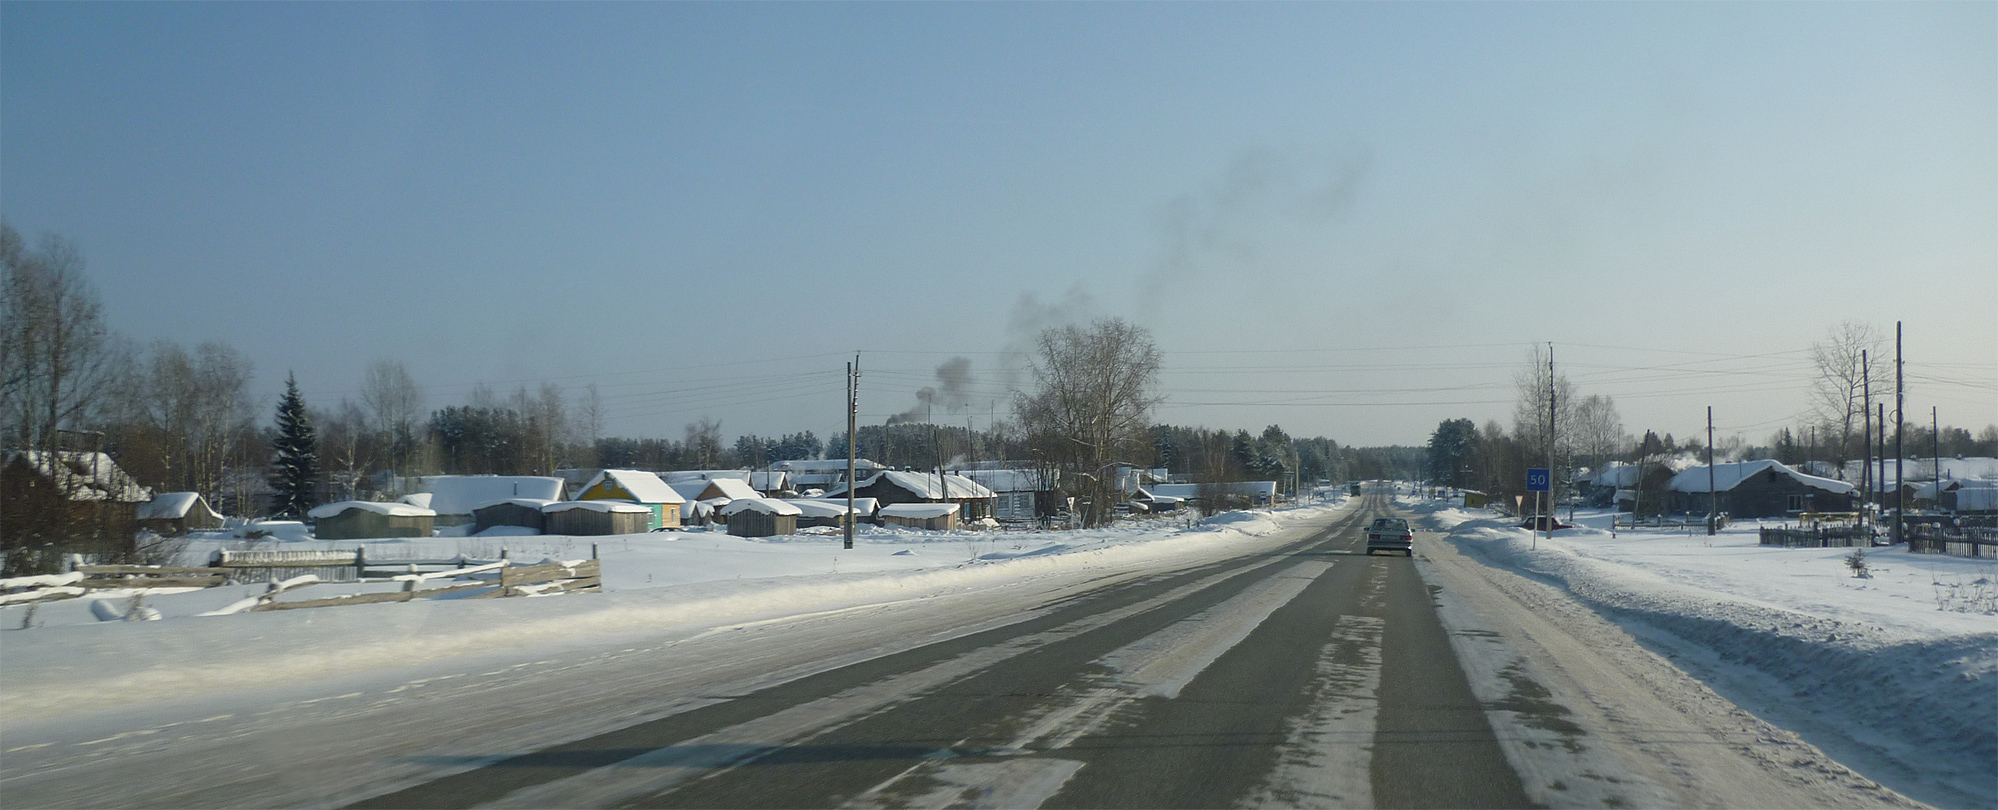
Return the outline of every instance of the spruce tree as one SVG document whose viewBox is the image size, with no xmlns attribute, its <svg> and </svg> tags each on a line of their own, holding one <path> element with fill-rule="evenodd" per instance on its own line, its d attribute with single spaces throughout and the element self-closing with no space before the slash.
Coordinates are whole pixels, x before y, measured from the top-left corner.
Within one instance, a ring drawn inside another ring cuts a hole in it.
<svg viewBox="0 0 1998 810">
<path fill-rule="evenodd" d="M 272 484 L 276 491 L 274 510 L 277 516 L 302 519 L 308 510 L 316 505 L 317 453 L 316 431 L 312 425 L 293 375 L 288 375 L 286 392 L 279 404 L 276 417 L 278 433 L 273 464 Z"/>
</svg>

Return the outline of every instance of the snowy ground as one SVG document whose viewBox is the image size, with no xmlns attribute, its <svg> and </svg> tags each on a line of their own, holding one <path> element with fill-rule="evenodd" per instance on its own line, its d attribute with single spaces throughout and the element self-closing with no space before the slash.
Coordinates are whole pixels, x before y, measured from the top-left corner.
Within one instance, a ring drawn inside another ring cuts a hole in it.
<svg viewBox="0 0 1998 810">
<path fill-rule="evenodd" d="M 1909 795 L 1941 806 L 1998 806 L 1998 606 L 1993 600 L 1998 561 L 1909 553 L 1902 549 L 1868 549 L 1869 578 L 1856 578 L 1845 560 L 1854 550 L 1762 548 L 1753 523 L 1734 526 L 1714 537 L 1682 530 L 1607 531 L 1608 512 L 1577 512 L 1578 529 L 1557 531 L 1550 541 L 1477 509 L 1468 511 L 1446 503 L 1403 500 L 1403 505 L 1424 513 L 1458 550 L 1491 566 L 1514 571 L 1564 590 L 1749 711 L 1795 733 L 1839 760 Z"/>
<path fill-rule="evenodd" d="M 369 560 L 496 557 L 503 546 L 514 561 L 600 557 L 607 592 L 536 599 L 455 599 L 201 617 L 263 590 L 257 585 L 143 595 L 162 621 L 101 621 L 103 612 L 130 607 L 129 593 L 0 610 L 0 715 L 11 723 L 61 723 L 89 714 L 296 684 L 300 706 L 326 697 L 309 693 L 321 680 L 409 671 L 414 665 L 470 659 L 495 650 L 543 650 L 665 629 L 688 634 L 803 615 L 827 615 L 1037 582 L 1074 582 L 1203 561 L 1330 515 L 1335 505 L 1221 515 L 1199 525 L 1147 520 L 1091 532 L 976 532 L 864 531 L 850 552 L 832 534 L 746 541 L 717 532 L 677 532 L 598 538 L 519 536 L 365 541 Z M 1567 593 L 1738 704 L 1904 794 L 1941 806 L 1998 806 L 1998 610 L 1991 601 L 1998 562 L 1870 550 L 1871 578 L 1852 578 L 1842 549 L 1764 549 L 1751 526 L 1737 526 L 1715 538 L 1675 531 L 1621 532 L 1582 528 L 1539 540 L 1488 515 L 1434 502 L 1403 501 L 1439 530 L 1469 564 L 1513 571 Z M 318 585 L 294 594 L 309 599 L 392 585 Z M 216 547 L 242 543 L 218 537 L 191 543 L 184 561 L 198 564 Z M 353 549 L 355 542 L 285 541 L 261 547 Z M 1493 672 L 1473 681 L 1504 682 L 1503 661 L 1492 659 Z M 1582 513 L 1583 526 L 1607 526 L 1605 513 Z"/>
<path fill-rule="evenodd" d="M 593 549 L 602 563 L 605 593 L 526 599 L 465 599 L 478 591 L 404 603 L 203 616 L 264 592 L 263 584 L 180 590 L 102 591 L 85 598 L 0 608 L 0 713 L 13 718 L 44 717 L 400 667 L 501 647 L 518 647 L 676 626 L 720 626 L 1006 585 L 1056 573 L 1125 571 L 1184 558 L 1211 558 L 1217 549 L 1327 515 L 1345 500 L 1316 505 L 1218 515 L 1196 524 L 1167 518 L 1135 520 L 1104 529 L 1043 532 L 943 532 L 871 527 L 857 533 L 855 549 L 845 550 L 837 533 L 746 539 L 708 531 L 662 532 L 604 537 L 531 536 L 445 537 L 359 541 L 264 540 L 256 550 L 350 549 L 363 545 L 370 562 L 465 557 L 522 561 L 588 559 Z M 333 583 L 291 591 L 286 600 L 401 589 L 398 583 Z M 250 548 L 219 533 L 191 542 L 180 562 L 200 565 L 215 548 Z M 135 596 L 162 617 L 160 621 L 104 621 L 103 616 L 130 611 Z"/>
</svg>

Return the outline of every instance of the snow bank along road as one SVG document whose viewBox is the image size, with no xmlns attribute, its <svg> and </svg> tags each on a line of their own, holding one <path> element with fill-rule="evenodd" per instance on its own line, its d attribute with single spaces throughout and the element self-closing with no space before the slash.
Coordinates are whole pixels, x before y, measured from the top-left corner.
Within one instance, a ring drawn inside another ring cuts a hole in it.
<svg viewBox="0 0 1998 810">
<path fill-rule="evenodd" d="M 59 715 L 7 726 L 0 766 L 0 802 L 8 806 L 678 806 L 695 807 L 1642 806 L 1913 806 L 1721 699 L 1559 594 L 1459 556 L 1432 536 L 1418 537 L 1418 559 L 1364 556 L 1361 526 L 1389 504 L 1375 494 L 1328 518 L 1197 564 L 1033 581 L 754 622 L 683 637 L 639 636 L 533 647 L 526 657 L 455 658 L 393 672 L 328 679 L 305 686 L 152 703 L 83 720 Z"/>
</svg>

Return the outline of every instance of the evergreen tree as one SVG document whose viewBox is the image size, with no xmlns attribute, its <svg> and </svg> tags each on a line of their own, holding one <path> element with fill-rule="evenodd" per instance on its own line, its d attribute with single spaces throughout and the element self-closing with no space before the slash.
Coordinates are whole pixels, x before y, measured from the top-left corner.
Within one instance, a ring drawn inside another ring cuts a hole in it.
<svg viewBox="0 0 1998 810">
<path fill-rule="evenodd" d="M 301 518 L 316 504 L 317 454 L 317 438 L 293 375 L 288 375 L 286 392 L 279 404 L 276 417 L 278 434 L 274 443 L 275 455 L 273 465 L 272 484 L 276 491 L 274 511 L 279 517 Z"/>
</svg>

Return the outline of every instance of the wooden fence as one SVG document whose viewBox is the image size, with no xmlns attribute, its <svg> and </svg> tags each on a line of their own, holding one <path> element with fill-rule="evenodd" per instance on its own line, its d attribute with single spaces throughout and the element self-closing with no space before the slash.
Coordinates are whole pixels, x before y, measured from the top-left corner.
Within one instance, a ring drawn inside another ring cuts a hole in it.
<svg viewBox="0 0 1998 810">
<path fill-rule="evenodd" d="M 512 597 L 602 591 L 601 564 L 597 559 L 517 565 L 505 560 L 483 562 L 464 559 L 369 562 L 359 548 L 354 552 L 333 551 L 215 552 L 208 567 L 105 565 L 75 565 L 69 573 L 0 580 L 0 605 L 81 597 L 93 590 L 121 588 L 207 588 L 232 583 L 269 582 L 267 591 L 220 610 L 216 614 L 406 601 L 461 591 L 487 589 L 468 598 Z M 363 582 L 402 582 L 401 590 L 279 602 L 278 595 L 312 585 Z M 437 588 L 419 588 L 422 583 L 437 579 L 470 580 Z"/>
<path fill-rule="evenodd" d="M 1786 548 L 1817 548 L 1870 547 L 1873 541 L 1871 531 L 1854 527 L 1816 528 L 1761 527 L 1759 531 L 1760 544 L 1764 546 L 1780 546 Z"/>
</svg>

